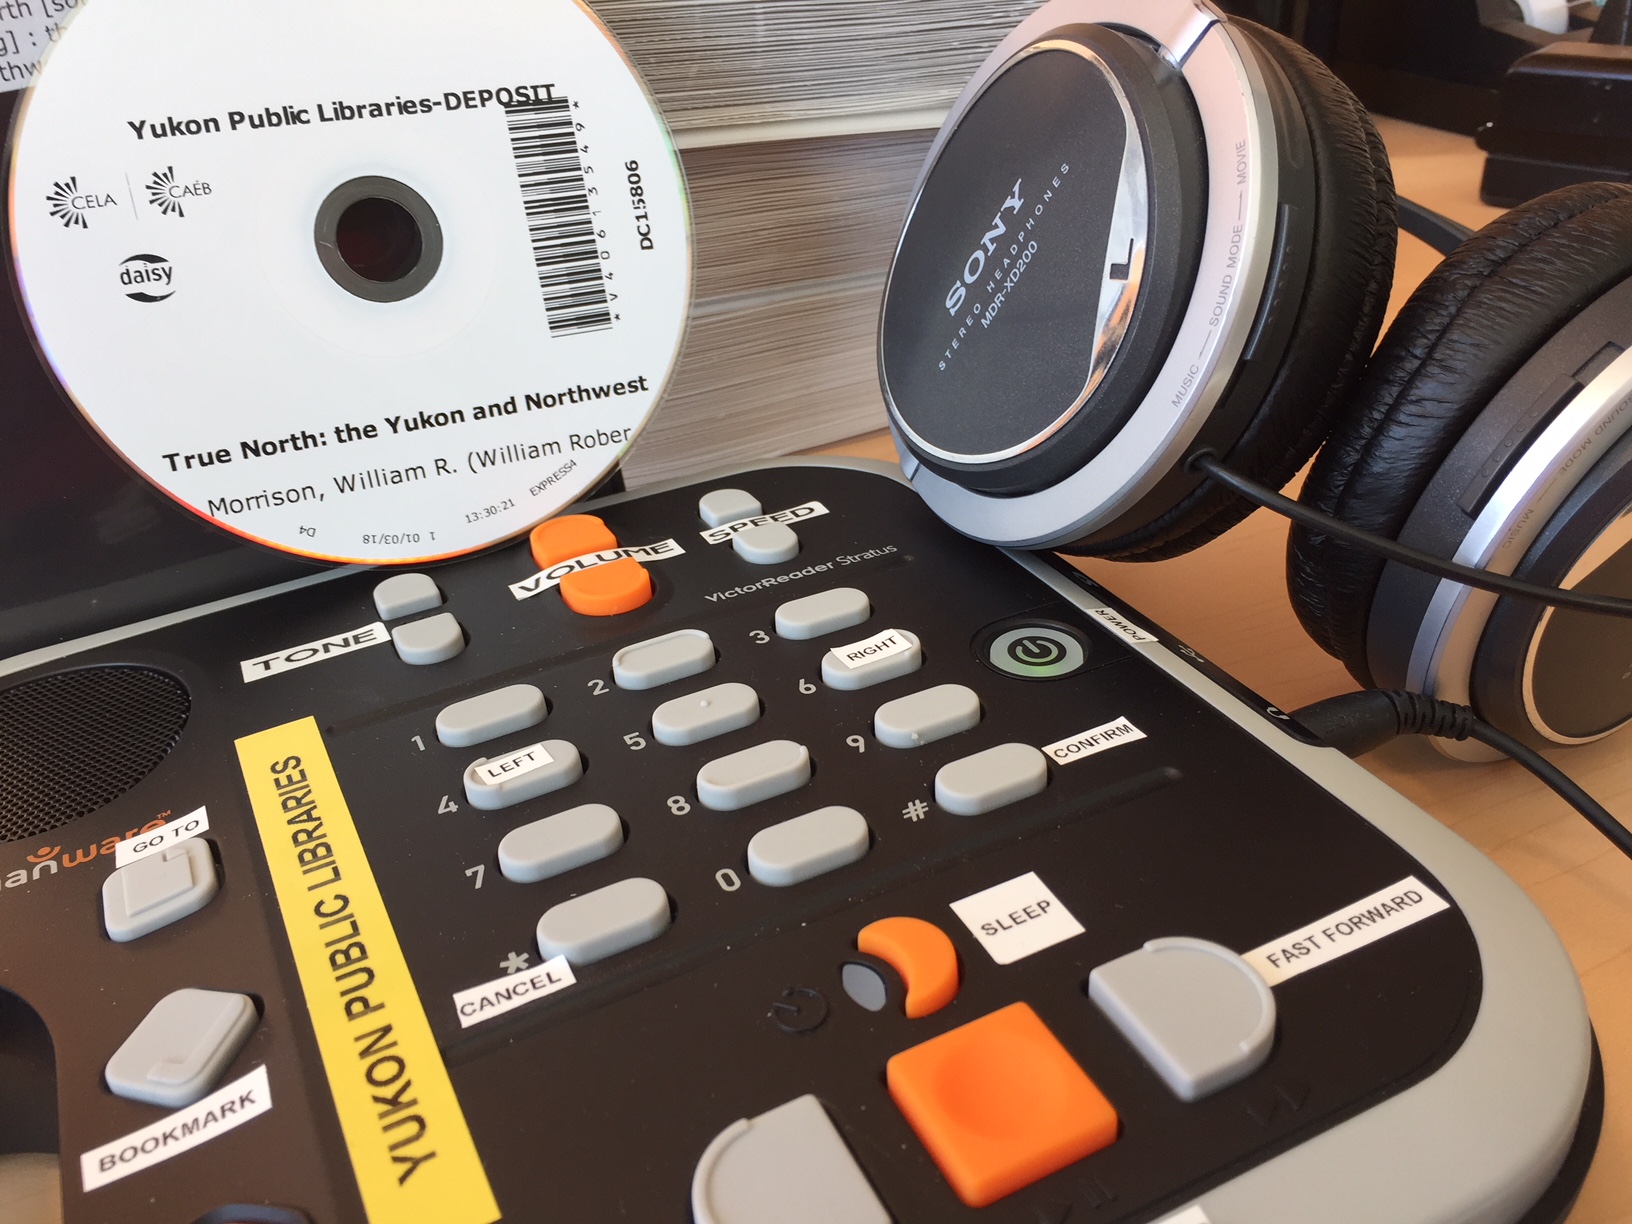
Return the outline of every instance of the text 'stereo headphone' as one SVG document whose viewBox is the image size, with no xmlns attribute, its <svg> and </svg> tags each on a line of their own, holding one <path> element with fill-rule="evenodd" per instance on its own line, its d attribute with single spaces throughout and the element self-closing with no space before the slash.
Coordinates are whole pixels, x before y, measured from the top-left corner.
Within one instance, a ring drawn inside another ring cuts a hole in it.
<svg viewBox="0 0 1632 1224">
<path fill-rule="evenodd" d="M 1511 738 L 1531 748 L 1592 741 L 1632 720 L 1632 603 L 1632 587 L 1632 186 L 1594 183 L 1553 192 L 1506 214 L 1461 244 L 1427 277 L 1372 353 L 1391 285 L 1398 213 L 1386 152 L 1363 107 L 1315 57 L 1277 34 L 1190 0 L 1050 0 L 1004 40 L 963 92 L 932 147 L 889 275 L 879 333 L 880 379 L 906 474 L 933 510 L 962 533 L 995 544 L 1138 560 L 1171 557 L 1216 537 L 1274 494 L 1321 447 L 1295 513 L 1287 570 L 1300 621 L 1363 684 L 1393 690 L 1401 729 L 1456 735 L 1453 715 L 1405 711 L 1411 693 L 1472 707 L 1484 743 Z M 1525 585 L 1573 588 L 1538 601 L 1496 597 Z"/>
</svg>

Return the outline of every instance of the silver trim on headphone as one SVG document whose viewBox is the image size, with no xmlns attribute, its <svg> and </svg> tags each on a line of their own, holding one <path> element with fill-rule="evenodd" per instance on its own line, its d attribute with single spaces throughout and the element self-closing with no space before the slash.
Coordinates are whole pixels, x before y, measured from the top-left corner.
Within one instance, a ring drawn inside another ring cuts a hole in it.
<svg viewBox="0 0 1632 1224">
<path fill-rule="evenodd" d="M 1100 385 L 1125 336 L 1142 283 L 1148 232 L 1149 191 L 1144 142 L 1123 87 L 1100 55 L 1079 43 L 1063 39 L 1044 39 L 1030 45 L 1002 64 L 986 81 L 981 93 L 1008 71 L 1035 54 L 1050 51 L 1067 51 L 1092 64 L 1103 75 L 1119 104 L 1125 126 L 1123 152 L 1104 259 L 1089 375 L 1082 390 L 1051 424 L 1023 442 L 998 451 L 979 454 L 953 452 L 932 444 L 911 428 L 896 409 L 886 380 L 883 390 L 892 427 L 910 438 L 919 450 L 956 463 L 988 463 L 1001 461 L 1030 451 L 1054 435 L 1078 414 Z M 926 179 L 920 179 L 902 230 L 911 226 Z"/>
<path fill-rule="evenodd" d="M 929 470 L 912 457 L 892 416 L 904 471 L 935 514 L 970 537 L 1013 548 L 1051 548 L 1075 540 L 1114 520 L 1149 492 L 1176 465 L 1226 391 L 1258 314 L 1274 241 L 1279 182 L 1277 140 L 1267 90 L 1254 59 L 1237 48 L 1234 34 L 1205 6 L 1192 0 L 1050 0 L 1007 37 L 968 84 L 934 143 L 914 197 L 961 115 L 1018 52 L 1072 24 L 1109 24 L 1144 34 L 1182 73 L 1199 110 L 1207 147 L 1207 214 L 1195 285 L 1170 351 L 1145 398 L 1109 443 L 1077 472 L 1040 491 L 1016 497 L 975 493 Z"/>
<path fill-rule="evenodd" d="M 1548 605 L 1544 610 L 1529 640 L 1523 666 L 1521 693 L 1527 720 L 1546 738 L 1561 745 L 1579 745 L 1602 738 L 1625 726 L 1624 722 L 1591 736 L 1575 737 L 1564 734 L 1549 725 L 1539 711 L 1534 695 L 1534 671 L 1538 648 L 1556 608 Z M 1618 517 L 1600 533 L 1573 566 L 1559 585 L 1571 590 L 1632 541 L 1632 512 Z"/>
<path fill-rule="evenodd" d="M 1452 558 L 1462 564 L 1510 576 L 1549 520 L 1599 457 L 1632 427 L 1632 352 L 1631 348 L 1616 359 L 1574 397 L 1526 449 L 1482 509 Z M 1404 687 L 1464 705 L 1470 701 L 1473 660 L 1497 596 L 1450 580 L 1440 580 L 1415 635 Z M 1434 740 L 1435 747 L 1447 755 L 1461 760 L 1494 760 L 1491 750 L 1473 742 Z"/>
</svg>

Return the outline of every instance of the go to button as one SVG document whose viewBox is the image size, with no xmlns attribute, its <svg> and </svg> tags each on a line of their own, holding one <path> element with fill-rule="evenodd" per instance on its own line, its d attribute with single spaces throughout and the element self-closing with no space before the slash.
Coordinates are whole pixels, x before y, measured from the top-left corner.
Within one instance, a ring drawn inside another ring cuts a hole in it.
<svg viewBox="0 0 1632 1224">
<path fill-rule="evenodd" d="M 1086 645 L 1079 636 L 1063 626 L 1048 622 L 1031 622 L 1013 625 L 992 636 L 981 654 L 986 664 L 1003 673 L 1025 679 L 1054 679 L 1072 674 L 1082 669 L 1086 662 Z"/>
</svg>

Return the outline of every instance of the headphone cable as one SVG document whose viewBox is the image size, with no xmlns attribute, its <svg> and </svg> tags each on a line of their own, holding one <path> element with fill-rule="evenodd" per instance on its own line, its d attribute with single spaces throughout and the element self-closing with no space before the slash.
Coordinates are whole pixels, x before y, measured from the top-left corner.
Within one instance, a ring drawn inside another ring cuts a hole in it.
<svg viewBox="0 0 1632 1224">
<path fill-rule="evenodd" d="M 1369 689 L 1340 695 L 1293 711 L 1290 716 L 1317 737 L 1351 757 L 1367 752 L 1402 734 L 1419 734 L 1458 740 L 1473 739 L 1492 748 L 1523 766 L 1589 821 L 1621 852 L 1632 859 L 1632 833 L 1581 787 L 1529 746 L 1478 718 L 1470 707 L 1415 693 L 1396 690 Z"/>
<path fill-rule="evenodd" d="M 1354 526 L 1249 479 L 1224 466 L 1213 451 L 1202 448 L 1184 462 L 1187 469 L 1204 473 L 1212 480 L 1250 502 L 1288 518 L 1310 530 L 1340 540 L 1410 568 L 1502 596 L 1510 596 L 1583 612 L 1622 617 L 1632 616 L 1632 600 L 1530 583 L 1505 575 L 1443 559 Z"/>
</svg>

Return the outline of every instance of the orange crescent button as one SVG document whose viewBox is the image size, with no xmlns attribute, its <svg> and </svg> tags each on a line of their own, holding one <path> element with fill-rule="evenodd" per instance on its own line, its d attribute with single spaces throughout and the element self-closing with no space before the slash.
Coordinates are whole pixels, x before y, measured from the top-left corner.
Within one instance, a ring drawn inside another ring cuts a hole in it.
<svg viewBox="0 0 1632 1224">
<path fill-rule="evenodd" d="M 936 1012 L 952 1001 L 959 989 L 959 972 L 955 950 L 949 938 L 940 928 L 925 920 L 909 917 L 892 917 L 875 921 L 862 929 L 857 938 L 857 950 L 885 961 L 900 974 L 907 987 L 905 1013 L 908 1018 L 919 1018 Z"/>
<path fill-rule="evenodd" d="M 579 556 L 619 547 L 616 538 L 602 520 L 592 515 L 579 514 L 563 516 L 548 520 L 533 529 L 529 538 L 533 559 L 541 570 Z"/>
<path fill-rule="evenodd" d="M 560 583 L 562 598 L 567 607 L 578 614 L 590 616 L 611 616 L 630 611 L 645 604 L 653 597 L 652 579 L 643 566 L 632 558 L 625 557 L 609 563 L 569 574 Z"/>
</svg>

